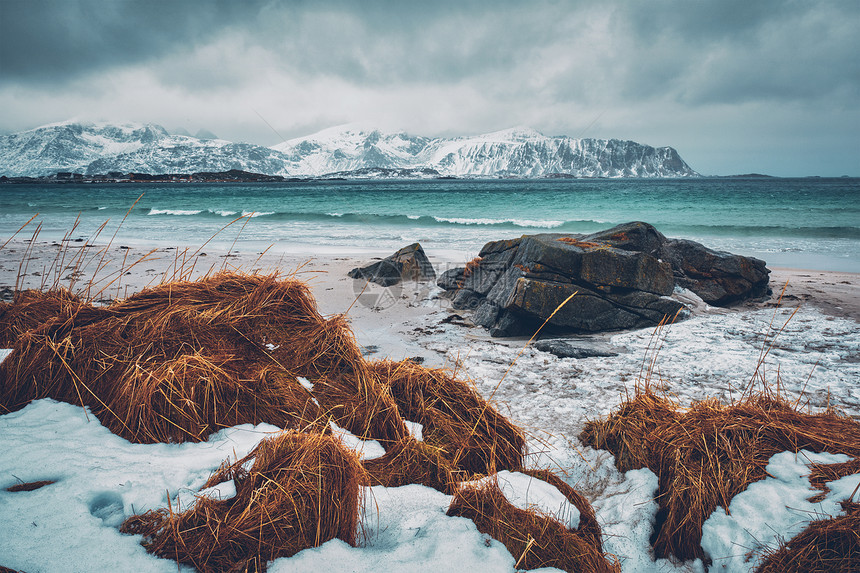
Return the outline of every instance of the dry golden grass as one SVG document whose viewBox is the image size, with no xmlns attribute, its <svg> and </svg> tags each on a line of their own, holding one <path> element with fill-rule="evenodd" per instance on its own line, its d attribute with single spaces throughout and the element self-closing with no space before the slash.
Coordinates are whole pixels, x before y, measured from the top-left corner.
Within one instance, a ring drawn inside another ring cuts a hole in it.
<svg viewBox="0 0 860 573">
<path fill-rule="evenodd" d="M 610 563 L 602 552 L 600 545 L 594 543 L 592 526 L 588 525 L 571 531 L 555 519 L 534 512 L 520 509 L 510 504 L 495 482 L 490 481 L 480 486 L 465 486 L 458 489 L 447 515 L 465 517 L 473 520 L 479 530 L 504 544 L 517 561 L 516 570 L 555 567 L 571 573 L 616 573 L 621 571 L 617 563 Z M 568 499 L 576 506 L 585 508 L 593 517 L 593 510 L 578 497 Z"/>
<path fill-rule="evenodd" d="M 57 482 L 50 480 L 40 480 L 38 481 L 21 483 L 8 487 L 5 491 L 14 493 L 17 492 L 25 492 L 34 491 L 48 485 L 51 485 Z"/>
<path fill-rule="evenodd" d="M 21 291 L 16 294 L 13 303 L 0 303 L 0 346 L 10 348 L 27 332 L 64 313 L 68 316 L 87 311 L 85 302 L 80 298 L 66 289 L 44 291 L 30 290 Z"/>
<path fill-rule="evenodd" d="M 429 369 L 408 360 L 399 362 L 383 361 L 371 363 L 370 368 L 388 388 L 400 413 L 405 419 L 422 424 L 424 441 L 439 450 L 454 468 L 473 474 L 490 474 L 506 469 L 511 470 L 521 467 L 525 448 L 523 432 L 487 403 L 471 385 L 452 376 L 449 371 L 442 369 Z"/>
<path fill-rule="evenodd" d="M 561 479 L 557 474 L 545 469 L 521 469 L 520 472 L 543 481 L 555 487 L 580 511 L 580 522 L 576 532 L 591 544 L 599 553 L 603 552 L 602 546 L 601 531 L 595 512 L 586 498 Z"/>
<path fill-rule="evenodd" d="M 134 442 L 172 442 L 205 440 L 212 432 L 238 424 L 267 422 L 286 428 L 306 429 L 325 427 L 326 416 L 295 378 L 304 372 L 291 370 L 269 354 L 266 345 L 270 339 L 289 345 L 292 333 L 311 322 L 324 331 L 328 323 L 318 315 L 305 285 L 297 280 L 278 281 L 274 276 L 222 274 L 199 281 L 172 283 L 149 289 L 106 307 L 96 307 L 69 296 L 61 296 L 56 315 L 20 335 L 9 357 L 0 366 L 0 405 L 9 412 L 20 408 L 31 400 L 47 397 L 86 406 L 113 432 Z M 20 300 L 29 301 L 34 297 L 25 292 L 9 305 L 13 310 Z"/>
<path fill-rule="evenodd" d="M 161 509 L 134 516 L 124 522 L 120 530 L 125 533 L 143 535 L 146 549 L 159 556 L 192 566 L 203 573 L 219 573 L 227 571 L 265 571 L 267 562 L 280 557 L 288 557 L 308 547 L 316 547 L 335 537 L 355 546 L 358 519 L 359 487 L 363 470 L 354 454 L 346 450 L 337 439 L 325 435 L 288 432 L 261 442 L 248 456 L 218 470 L 203 487 L 211 487 L 231 479 L 235 483 L 236 497 L 222 500 L 201 496 L 190 510 L 176 514 L 170 509 Z"/>
<path fill-rule="evenodd" d="M 806 449 L 818 452 L 842 453 L 853 456 L 860 456 L 860 422 L 830 412 L 811 414 L 798 411 L 793 404 L 778 396 L 766 393 L 748 394 L 741 400 L 729 405 L 722 405 L 715 399 L 698 402 L 685 411 L 666 398 L 657 395 L 646 385 L 605 420 L 588 422 L 580 438 L 585 444 L 614 452 L 619 471 L 648 467 L 659 477 L 659 490 L 657 498 L 660 508 L 654 548 L 658 557 L 674 556 L 682 559 L 705 558 L 700 545 L 702 524 L 718 506 L 728 507 L 732 498 L 750 484 L 767 476 L 765 469 L 771 456 L 779 452 Z"/>
<path fill-rule="evenodd" d="M 768 556 L 755 571 L 759 573 L 855 573 L 860 571 L 860 503 L 845 501 L 840 504 L 844 514 L 831 519 L 814 521 L 802 532 Z"/>
<path fill-rule="evenodd" d="M 475 270 L 479 267 L 482 260 L 482 257 L 479 256 L 472 259 L 466 263 L 463 274 L 464 278 L 469 276 L 475 272 Z"/>
<path fill-rule="evenodd" d="M 847 476 L 855 474 L 860 474 L 860 458 L 855 458 L 846 462 L 831 464 L 812 464 L 809 478 L 811 484 L 823 492 L 809 500 L 814 502 L 821 501 L 830 490 L 826 485 L 827 482 L 834 481 Z M 860 496 L 855 496 L 860 502 Z"/>
<path fill-rule="evenodd" d="M 374 486 L 397 487 L 409 484 L 421 484 L 449 494 L 453 489 L 455 480 L 462 472 L 457 472 L 439 449 L 418 441 L 411 436 L 389 446 L 382 457 L 364 461 L 363 465 L 367 473 L 367 485 Z"/>
</svg>

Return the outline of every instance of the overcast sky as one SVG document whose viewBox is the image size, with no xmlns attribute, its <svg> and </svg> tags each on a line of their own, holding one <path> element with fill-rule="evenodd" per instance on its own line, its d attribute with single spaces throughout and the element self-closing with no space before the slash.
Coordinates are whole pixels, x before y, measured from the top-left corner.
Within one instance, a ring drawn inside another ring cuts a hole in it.
<svg viewBox="0 0 860 573">
<path fill-rule="evenodd" d="M 47 0 L 0 0 L 0 131 L 15 132 L 66 119 L 155 122 L 171 131 L 208 129 L 224 139 L 270 145 L 348 121 L 423 135 L 468 135 L 528 125 L 548 135 L 629 139 L 656 146 L 673 145 L 692 168 L 704 174 L 860 175 L 860 1 L 678 0 L 505 2 L 359 1 Z"/>
</svg>

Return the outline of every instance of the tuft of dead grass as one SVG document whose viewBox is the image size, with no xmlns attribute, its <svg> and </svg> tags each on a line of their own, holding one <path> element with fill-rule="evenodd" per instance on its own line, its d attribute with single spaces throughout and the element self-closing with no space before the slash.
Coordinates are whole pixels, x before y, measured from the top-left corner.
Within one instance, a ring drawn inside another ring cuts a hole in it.
<svg viewBox="0 0 860 573">
<path fill-rule="evenodd" d="M 16 293 L 11 303 L 0 303 L 0 347 L 11 348 L 26 332 L 34 329 L 51 319 L 62 315 L 72 317 L 90 310 L 82 299 L 66 289 L 59 289 L 46 291 L 30 290 L 20 291 Z M 97 309 L 92 311 L 98 313 Z"/>
<path fill-rule="evenodd" d="M 385 454 L 378 458 L 364 461 L 363 465 L 367 473 L 367 485 L 374 486 L 397 487 L 409 484 L 421 484 L 448 493 L 453 492 L 455 477 L 463 477 L 452 466 L 450 462 L 439 449 L 409 437 L 389 446 Z"/>
<path fill-rule="evenodd" d="M 133 516 L 123 523 L 120 532 L 142 535 L 148 552 L 192 566 L 204 573 L 218 573 L 226 571 L 265 571 L 267 562 L 280 557 L 288 557 L 308 547 L 316 547 L 335 537 L 355 546 L 359 507 L 359 486 L 363 470 L 354 454 L 346 450 L 337 439 L 325 435 L 289 432 L 264 440 L 246 457 L 219 469 L 203 487 L 208 488 L 230 480 L 235 483 L 236 497 L 220 500 L 201 495 L 189 511 L 175 514 L 169 507 Z"/>
<path fill-rule="evenodd" d="M 758 573 L 826 573 L 841 572 L 848 573 L 860 571 L 860 503 L 845 501 L 840 503 L 844 514 L 831 519 L 814 521 L 802 532 L 768 556 L 755 571 Z"/>
<path fill-rule="evenodd" d="M 466 263 L 463 273 L 464 278 L 469 276 L 473 274 L 480 265 L 483 257 L 477 256 Z"/>
<path fill-rule="evenodd" d="M 860 474 L 860 458 L 855 458 L 846 462 L 831 464 L 811 464 L 809 479 L 812 486 L 822 492 L 809 500 L 812 502 L 817 502 L 823 500 L 830 491 L 826 484 L 828 482 L 837 480 L 850 475 Z"/>
<path fill-rule="evenodd" d="M 6 488 L 5 491 L 13 493 L 18 492 L 27 492 L 34 491 L 43 487 L 57 483 L 52 480 L 39 480 L 39 481 L 20 483 Z"/>
<path fill-rule="evenodd" d="M 519 472 L 548 483 L 560 491 L 580 512 L 580 522 L 577 530 L 578 534 L 594 547 L 598 553 L 603 553 L 601 534 L 601 530 L 594 510 L 586 498 L 561 479 L 558 475 L 546 469 L 520 469 Z"/>
<path fill-rule="evenodd" d="M 697 402 L 686 410 L 647 387 L 638 389 L 634 397 L 626 401 L 605 420 L 588 422 L 579 438 L 597 449 L 607 449 L 616 455 L 616 465 L 621 472 L 644 467 L 651 469 L 659 478 L 658 502 L 660 510 L 653 546 L 657 557 L 674 556 L 683 560 L 705 557 L 701 544 L 701 525 L 718 506 L 728 509 L 731 499 L 750 484 L 767 476 L 765 469 L 771 456 L 783 451 L 797 452 L 803 449 L 856 456 L 860 453 L 860 423 L 832 412 L 813 414 L 798 411 L 793 403 L 767 392 L 751 393 L 733 404 L 723 406 L 715 398 Z"/>
<path fill-rule="evenodd" d="M 453 467 L 469 473 L 487 475 L 503 470 L 514 470 L 521 467 L 525 448 L 525 440 L 522 431 L 496 410 L 468 383 L 455 377 L 446 369 L 430 369 L 408 360 L 397 362 L 385 360 L 369 364 L 371 368 L 388 389 L 404 419 L 423 424 L 423 440 L 440 451 Z"/>
<path fill-rule="evenodd" d="M 464 517 L 473 520 L 479 531 L 490 536 L 504 544 L 517 561 L 516 570 L 555 567 L 571 573 L 620 573 L 620 566 L 616 563 L 610 563 L 602 552 L 600 545 L 594 543 L 590 521 L 582 522 L 579 529 L 571 531 L 554 518 L 518 508 L 509 503 L 495 481 L 490 481 L 480 486 L 462 486 L 456 493 L 446 515 Z M 593 518 L 593 512 L 587 502 L 583 505 L 578 497 L 570 500 L 578 507 L 582 504 Z"/>
<path fill-rule="evenodd" d="M 104 307 L 95 307 L 64 291 L 41 293 L 23 291 L 9 305 L 0 305 L 0 323 L 15 341 L 11 355 L 0 365 L 0 406 L 7 411 L 19 409 L 34 399 L 47 397 L 88 407 L 113 432 L 135 442 L 203 441 L 211 433 L 237 424 L 267 422 L 286 428 L 321 430 L 330 418 L 355 433 L 395 441 L 407 435 L 393 403 L 375 377 L 371 375 L 342 317 L 327 319 L 320 316 L 305 283 L 294 279 L 279 280 L 277 276 L 224 273 L 196 281 L 182 281 L 153 287 Z M 296 381 L 299 375 L 320 382 L 316 399 Z"/>
</svg>

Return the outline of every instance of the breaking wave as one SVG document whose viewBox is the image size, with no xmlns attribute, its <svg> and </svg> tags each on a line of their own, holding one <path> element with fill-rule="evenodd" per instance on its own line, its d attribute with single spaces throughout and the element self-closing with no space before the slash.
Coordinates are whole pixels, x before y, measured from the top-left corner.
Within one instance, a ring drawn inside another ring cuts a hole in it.
<svg viewBox="0 0 860 573">
<path fill-rule="evenodd" d="M 615 222 L 589 219 L 571 220 L 477 217 L 450 217 L 410 214 L 381 214 L 346 212 L 241 211 L 225 209 L 164 209 L 150 208 L 146 215 L 215 218 L 246 216 L 275 223 L 307 223 L 348 225 L 352 224 L 379 227 L 416 227 L 427 228 L 454 227 L 485 228 L 519 230 L 524 229 L 576 233 L 591 233 L 625 221 Z M 800 237 L 824 239 L 860 239 L 860 226 L 803 226 L 773 225 L 769 226 L 702 224 L 677 224 L 662 225 L 658 224 L 659 230 L 669 237 L 681 236 L 702 237 Z"/>
</svg>

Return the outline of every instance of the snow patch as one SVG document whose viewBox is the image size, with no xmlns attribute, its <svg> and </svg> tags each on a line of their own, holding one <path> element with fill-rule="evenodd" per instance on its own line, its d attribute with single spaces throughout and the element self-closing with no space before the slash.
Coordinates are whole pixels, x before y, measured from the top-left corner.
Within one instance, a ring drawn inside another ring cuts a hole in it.
<svg viewBox="0 0 860 573">
<path fill-rule="evenodd" d="M 540 514 L 552 518 L 571 530 L 578 529 L 580 520 L 580 511 L 553 485 L 523 473 L 504 470 L 476 481 L 462 483 L 460 487 L 469 488 L 479 488 L 495 482 L 506 498 L 513 506 L 526 511 L 535 511 Z"/>
<path fill-rule="evenodd" d="M 340 427 L 334 422 L 330 420 L 329 424 L 334 436 L 338 438 L 346 448 L 352 451 L 363 461 L 382 457 L 386 452 L 382 445 L 377 440 L 366 440 L 359 437 L 345 429 Z"/>
<path fill-rule="evenodd" d="M 406 420 L 403 420 L 407 430 L 414 439 L 418 441 L 423 441 L 423 425 L 419 423 Z"/>
<path fill-rule="evenodd" d="M 829 464 L 849 461 L 849 456 L 811 452 L 803 449 L 800 453 L 782 452 L 771 457 L 766 470 L 771 477 L 751 484 L 732 499 L 727 512 L 719 506 L 702 526 L 702 547 L 714 562 L 710 571 L 741 571 L 752 569 L 765 550 L 778 548 L 780 541 L 788 541 L 806 528 L 810 521 L 829 518 L 842 514 L 838 502 L 847 498 L 860 481 L 860 473 L 827 483 L 831 490 L 821 502 L 811 503 L 808 499 L 819 493 L 809 482 L 809 463 Z"/>
</svg>

